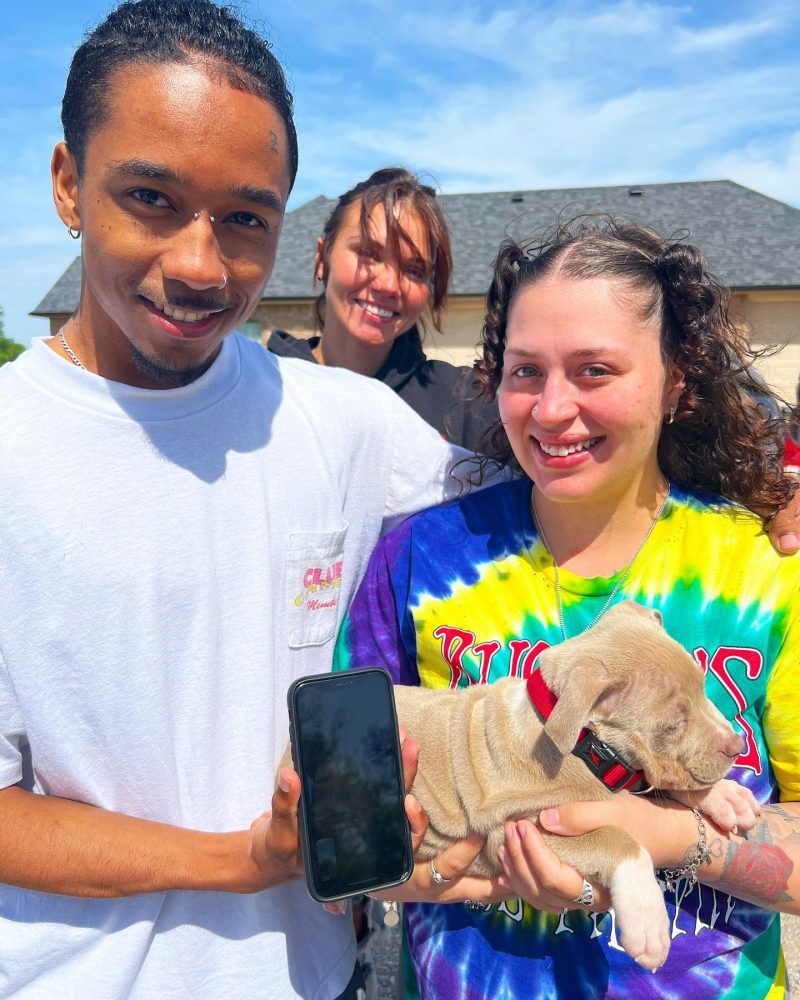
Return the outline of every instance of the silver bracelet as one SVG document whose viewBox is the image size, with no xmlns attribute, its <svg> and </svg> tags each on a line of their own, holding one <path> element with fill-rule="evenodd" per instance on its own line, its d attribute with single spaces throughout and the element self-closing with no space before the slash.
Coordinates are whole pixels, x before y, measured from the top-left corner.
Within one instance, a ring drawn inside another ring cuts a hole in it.
<svg viewBox="0 0 800 1000">
<path fill-rule="evenodd" d="M 705 823 L 701 814 L 697 809 L 693 807 L 692 812 L 698 824 L 698 841 L 694 853 L 683 866 L 676 868 L 662 868 L 660 871 L 668 890 L 674 890 L 678 879 L 686 878 L 687 882 L 686 887 L 687 892 L 692 889 L 698 880 L 698 870 L 700 865 L 709 862 L 712 855 L 707 843 L 707 833 Z"/>
</svg>

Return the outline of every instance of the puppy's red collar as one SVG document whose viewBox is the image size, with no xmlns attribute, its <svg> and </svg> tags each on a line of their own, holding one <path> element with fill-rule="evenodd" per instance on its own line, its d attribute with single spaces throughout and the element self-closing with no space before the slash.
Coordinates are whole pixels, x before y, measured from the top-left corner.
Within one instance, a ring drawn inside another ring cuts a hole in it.
<svg viewBox="0 0 800 1000">
<path fill-rule="evenodd" d="M 634 786 L 645 784 L 643 771 L 634 769 L 627 764 L 623 758 L 591 730 L 584 727 L 580 732 L 577 743 L 571 752 L 582 759 L 595 776 L 608 788 L 613 792 L 630 789 Z M 558 699 L 543 679 L 540 670 L 536 669 L 532 672 L 527 681 L 527 690 L 532 703 L 546 721 L 549 718 Z"/>
</svg>

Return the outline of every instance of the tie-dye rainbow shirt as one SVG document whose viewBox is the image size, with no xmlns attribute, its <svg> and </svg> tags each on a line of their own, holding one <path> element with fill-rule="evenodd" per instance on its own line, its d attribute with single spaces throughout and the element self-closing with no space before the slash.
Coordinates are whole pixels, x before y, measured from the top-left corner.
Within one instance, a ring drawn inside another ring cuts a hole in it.
<svg viewBox="0 0 800 1000">
<path fill-rule="evenodd" d="M 516 479 L 413 517 L 380 541 L 339 636 L 335 669 L 377 664 L 387 667 L 397 683 L 442 688 L 492 682 L 508 675 L 528 675 L 542 649 L 559 642 L 552 560 L 539 540 L 529 512 L 530 482 Z M 474 913 L 462 905 L 406 904 L 406 931 L 422 996 L 433 1000 L 527 998 L 739 998 L 784 997 L 785 973 L 777 915 L 700 884 L 687 893 L 684 880 L 667 897 L 673 941 L 667 964 L 654 975 L 641 969 L 618 946 L 612 914 L 547 914 L 514 900 Z M 667 630 L 691 652 L 706 672 L 707 693 L 747 741 L 731 776 L 750 787 L 759 801 L 800 799 L 800 565 L 775 554 L 754 517 L 726 503 L 672 489 L 671 499 L 615 600 L 633 599 L 661 611 Z M 585 579 L 560 570 L 566 629 L 571 636 L 586 627 L 610 594 L 618 578 Z"/>
</svg>

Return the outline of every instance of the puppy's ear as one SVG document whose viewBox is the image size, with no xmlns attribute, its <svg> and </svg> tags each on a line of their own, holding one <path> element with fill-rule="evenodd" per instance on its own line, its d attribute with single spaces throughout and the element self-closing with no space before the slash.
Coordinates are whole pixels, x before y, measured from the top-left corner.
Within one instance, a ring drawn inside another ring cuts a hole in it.
<svg viewBox="0 0 800 1000">
<path fill-rule="evenodd" d="M 612 680 L 601 660 L 583 655 L 573 669 L 568 671 L 556 704 L 544 726 L 544 730 L 563 756 L 574 748 L 581 730 L 586 725 L 594 710 L 603 715 L 608 715 L 615 709 L 625 684 L 619 678 Z"/>
</svg>

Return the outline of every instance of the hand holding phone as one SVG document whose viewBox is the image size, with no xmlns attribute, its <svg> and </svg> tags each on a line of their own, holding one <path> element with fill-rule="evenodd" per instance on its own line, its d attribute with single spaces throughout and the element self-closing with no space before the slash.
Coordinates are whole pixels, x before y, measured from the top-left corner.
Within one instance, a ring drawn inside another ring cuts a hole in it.
<svg viewBox="0 0 800 1000">
<path fill-rule="evenodd" d="M 291 685 L 288 696 L 293 763 L 301 779 L 299 821 L 309 895 L 322 902 L 399 885 L 409 878 L 413 869 L 411 842 L 404 807 L 403 771 L 392 683 L 388 672 L 379 667 L 316 675 L 299 679 Z"/>
<path fill-rule="evenodd" d="M 272 797 L 271 808 L 254 819 L 250 824 L 249 871 L 245 881 L 239 891 L 248 892 L 270 888 L 303 875 L 303 864 L 298 852 L 299 826 L 297 807 L 300 791 L 299 777 L 289 768 L 291 762 L 287 760 L 287 771 L 280 774 Z"/>
</svg>

